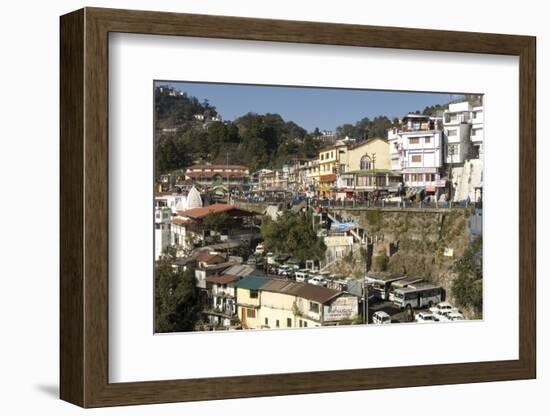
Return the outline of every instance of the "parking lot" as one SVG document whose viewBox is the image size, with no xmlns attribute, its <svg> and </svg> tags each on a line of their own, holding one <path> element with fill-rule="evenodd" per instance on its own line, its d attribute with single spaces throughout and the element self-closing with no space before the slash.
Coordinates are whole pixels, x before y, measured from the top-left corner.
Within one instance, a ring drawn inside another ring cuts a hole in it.
<svg viewBox="0 0 550 416">
<path fill-rule="evenodd" d="M 407 311 L 408 310 L 401 309 L 392 302 L 374 299 L 369 300 L 369 323 L 373 322 L 372 321 L 372 316 L 375 312 L 379 311 L 383 311 L 390 315 L 392 323 L 405 323 L 414 321 L 414 315 L 411 320 L 411 317 Z M 427 312 L 430 310 L 427 308 L 423 308 L 421 309 L 415 309 L 414 314 L 421 312 Z"/>
</svg>

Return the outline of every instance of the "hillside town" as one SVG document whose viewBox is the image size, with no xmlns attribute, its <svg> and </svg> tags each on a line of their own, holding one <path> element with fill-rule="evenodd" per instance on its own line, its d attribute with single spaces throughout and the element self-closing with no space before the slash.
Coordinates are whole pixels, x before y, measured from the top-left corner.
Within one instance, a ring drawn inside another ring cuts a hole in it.
<svg viewBox="0 0 550 416">
<path fill-rule="evenodd" d="M 327 129 L 313 137 L 317 150 L 315 157 L 289 159 L 278 167 L 260 166 L 253 170 L 246 164 L 212 163 L 197 160 L 170 172 L 158 172 L 154 201 L 157 318 L 162 315 L 171 324 L 157 325 L 157 331 L 262 329 L 269 328 L 306 328 L 333 325 L 402 323 L 409 322 L 451 322 L 480 317 L 480 306 L 458 301 L 465 286 L 456 284 L 461 258 L 471 255 L 478 283 L 481 279 L 481 247 L 475 252 L 468 248 L 480 241 L 482 232 L 483 166 L 483 105 L 467 101 L 450 102 L 438 115 L 406 114 L 387 130 L 385 137 L 340 137 Z M 411 247 L 418 238 L 410 233 L 415 222 L 433 222 L 436 237 L 424 236 L 423 249 Z M 433 252 L 434 260 L 426 261 L 420 266 L 407 264 L 406 250 Z M 178 308 L 177 301 L 171 303 L 178 289 L 178 279 L 187 281 L 180 302 L 189 302 L 179 319 L 168 308 Z M 224 123 L 218 114 L 193 114 L 193 120 L 207 130 L 212 123 Z M 184 328 L 173 323 L 178 319 L 189 320 Z M 163 134 L 174 134 L 178 129 L 164 128 Z"/>
</svg>

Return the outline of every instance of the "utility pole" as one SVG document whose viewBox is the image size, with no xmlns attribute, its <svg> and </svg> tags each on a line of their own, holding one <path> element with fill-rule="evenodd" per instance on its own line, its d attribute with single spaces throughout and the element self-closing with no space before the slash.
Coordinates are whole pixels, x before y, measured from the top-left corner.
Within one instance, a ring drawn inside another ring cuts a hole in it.
<svg viewBox="0 0 550 416">
<path fill-rule="evenodd" d="M 368 324 L 368 286 L 367 282 L 363 279 L 363 291 L 362 289 L 363 295 L 363 303 L 362 301 L 363 307 L 363 322 L 364 324 Z"/>
<path fill-rule="evenodd" d="M 226 152 L 226 172 L 227 190 L 227 204 L 231 203 L 229 197 L 230 199 L 229 182 L 229 175 L 228 160 L 229 154 L 230 153 Z"/>
<path fill-rule="evenodd" d="M 451 156 L 449 166 L 449 179 L 450 183 L 449 194 L 449 207 L 451 207 L 452 203 L 452 196 L 453 188 L 452 175 L 453 157 L 455 154 L 455 146 L 452 144 L 447 144 L 448 148 L 448 155 Z"/>
<path fill-rule="evenodd" d="M 376 154 L 377 153 L 372 153 L 370 156 L 372 167 L 371 169 L 374 171 L 375 170 Z"/>
</svg>

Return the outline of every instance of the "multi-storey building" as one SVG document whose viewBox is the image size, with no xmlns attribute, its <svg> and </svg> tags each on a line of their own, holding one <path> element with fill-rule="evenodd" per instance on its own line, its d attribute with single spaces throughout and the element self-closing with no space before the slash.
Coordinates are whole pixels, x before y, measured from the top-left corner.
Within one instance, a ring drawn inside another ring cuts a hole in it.
<svg viewBox="0 0 550 416">
<path fill-rule="evenodd" d="M 319 184 L 317 192 L 317 196 L 322 197 L 331 197 L 335 196 L 338 173 L 345 171 L 345 163 L 341 163 L 341 156 L 347 151 L 347 144 L 342 144 L 338 143 L 333 146 L 327 147 L 320 149 L 318 158 L 319 176 Z"/>
<path fill-rule="evenodd" d="M 319 158 L 315 158 L 307 161 L 304 168 L 306 172 L 305 175 L 305 180 L 307 191 L 307 195 L 310 197 L 314 197 L 317 193 L 319 182 L 320 173 L 319 170 Z"/>
<path fill-rule="evenodd" d="M 470 121 L 471 119 L 472 126 L 470 136 L 471 146 L 471 150 L 470 154 L 472 158 L 476 158 L 483 159 L 483 152 L 484 130 L 484 114 L 482 106 L 477 106 L 472 108 L 471 116 Z"/>
<path fill-rule="evenodd" d="M 204 165 L 195 165 L 188 167 L 185 173 L 186 178 L 192 180 L 203 187 L 208 188 L 216 186 L 223 185 L 230 187 L 235 187 L 242 186 L 246 181 L 249 174 L 249 170 L 247 167 L 239 165 L 212 165 L 206 164 Z"/>
<path fill-rule="evenodd" d="M 444 187 L 446 182 L 442 180 L 443 154 L 444 148 L 441 119 L 417 114 L 409 114 L 402 119 L 401 127 L 392 128 L 388 134 L 388 141 L 390 148 L 391 169 L 395 173 L 403 175 L 403 182 L 406 189 L 413 192 L 419 192 L 423 191 L 427 194 L 439 194 L 439 189 Z"/>
<path fill-rule="evenodd" d="M 448 165 L 448 175 L 451 185 L 451 197 L 453 201 L 462 201 L 466 200 L 477 201 L 481 199 L 482 191 L 483 161 L 484 121 L 483 106 L 475 106 L 467 101 L 450 104 L 449 109 L 444 112 L 444 131 L 447 144 L 445 160 Z"/>
<path fill-rule="evenodd" d="M 445 110 L 443 116 L 443 125 L 446 142 L 444 160 L 447 165 L 456 165 L 463 164 L 468 155 L 470 149 L 471 115 L 471 111 L 472 107 L 470 103 L 465 102 L 456 103 L 450 104 L 448 110 Z"/>
<path fill-rule="evenodd" d="M 314 327 L 325 325 L 336 325 L 342 321 L 348 321 L 358 316 L 358 297 L 348 293 L 323 287 L 288 280 L 270 279 L 263 277 L 249 277 L 239 280 L 235 285 L 237 289 L 237 311 L 243 328 L 257 329 L 262 328 L 279 328 Z"/>
<path fill-rule="evenodd" d="M 165 250 L 171 243 L 171 222 L 172 212 L 169 207 L 155 207 L 155 236 L 154 240 L 155 252 L 155 260 L 159 259 Z"/>
<path fill-rule="evenodd" d="M 259 190 L 265 192 L 284 192 L 288 190 L 289 180 L 289 174 L 288 167 L 285 169 L 278 169 L 272 170 L 264 169 L 260 172 L 258 177 L 259 183 Z"/>
<path fill-rule="evenodd" d="M 380 138 L 372 138 L 357 144 L 346 147 L 340 154 L 340 161 L 337 185 L 338 191 L 337 198 L 367 197 L 371 192 L 380 191 L 397 192 L 401 179 L 400 175 L 392 173 L 388 141 Z"/>
</svg>

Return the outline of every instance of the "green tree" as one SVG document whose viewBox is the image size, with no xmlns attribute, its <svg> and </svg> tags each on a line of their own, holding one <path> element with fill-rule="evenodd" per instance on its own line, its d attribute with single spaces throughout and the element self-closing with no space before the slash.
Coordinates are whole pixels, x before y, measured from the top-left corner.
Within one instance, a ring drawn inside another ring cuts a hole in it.
<svg viewBox="0 0 550 416">
<path fill-rule="evenodd" d="M 157 264 L 155 272 L 155 332 L 175 332 L 192 331 L 200 318 L 200 313 L 202 308 L 199 299 L 199 295 L 195 283 L 194 268 L 189 268 L 184 272 L 176 272 L 172 266 L 175 259 L 175 248 L 169 247 L 163 255 Z"/>
<path fill-rule="evenodd" d="M 465 307 L 472 307 L 476 313 L 482 312 L 483 300 L 482 294 L 483 290 L 482 261 L 482 238 L 478 237 L 472 241 L 462 257 L 455 262 L 453 269 L 457 275 L 452 284 L 451 290 L 454 297 L 459 305 Z"/>
<path fill-rule="evenodd" d="M 210 213 L 206 215 L 203 221 L 203 224 L 205 231 L 213 231 L 217 233 L 221 232 L 225 230 L 234 226 L 236 220 L 229 215 L 225 212 L 220 212 L 216 213 Z"/>
<path fill-rule="evenodd" d="M 342 125 L 337 127 L 336 129 L 336 133 L 337 137 L 342 138 L 348 137 L 352 138 L 356 138 L 357 134 L 357 131 L 354 125 L 350 124 L 344 124 Z"/>
<path fill-rule="evenodd" d="M 318 237 L 312 227 L 311 215 L 301 213 L 295 213 L 286 211 L 274 221 L 268 217 L 263 218 L 261 229 L 261 233 L 266 250 L 278 253 L 286 253 L 290 254 L 302 264 L 308 259 L 317 260 L 321 260 L 324 256 L 326 248 L 322 238 Z"/>
</svg>

